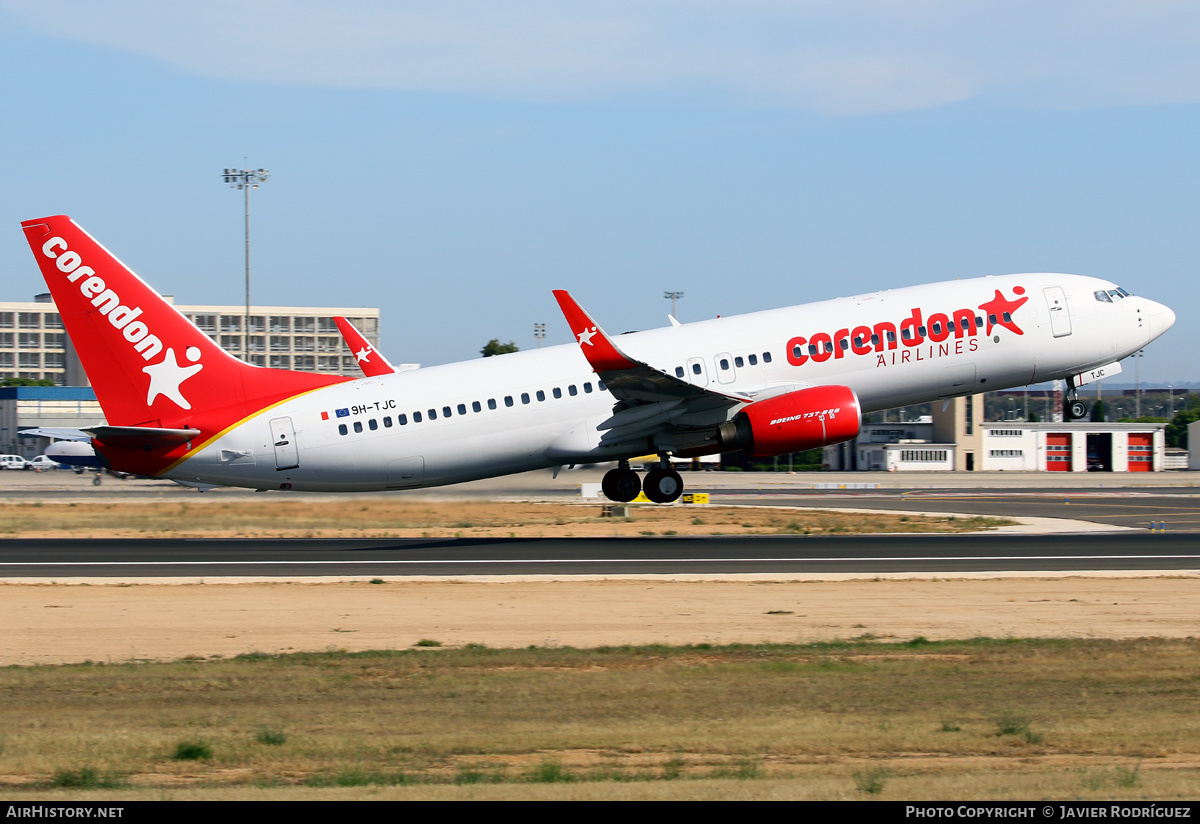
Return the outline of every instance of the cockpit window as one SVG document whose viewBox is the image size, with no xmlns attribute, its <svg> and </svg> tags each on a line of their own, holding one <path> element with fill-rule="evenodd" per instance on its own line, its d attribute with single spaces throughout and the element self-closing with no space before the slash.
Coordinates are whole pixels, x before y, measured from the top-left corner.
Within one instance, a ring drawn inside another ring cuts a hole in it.
<svg viewBox="0 0 1200 824">
<path fill-rule="evenodd" d="M 1119 288 L 1108 290 L 1099 290 L 1093 293 L 1097 301 L 1115 303 L 1130 295 L 1129 291 Z"/>
</svg>

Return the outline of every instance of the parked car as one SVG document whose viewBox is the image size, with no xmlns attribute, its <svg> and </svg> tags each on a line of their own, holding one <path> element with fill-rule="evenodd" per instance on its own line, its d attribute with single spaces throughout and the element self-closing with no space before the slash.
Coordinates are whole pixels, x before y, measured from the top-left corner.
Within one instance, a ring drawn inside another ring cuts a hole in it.
<svg viewBox="0 0 1200 824">
<path fill-rule="evenodd" d="M 32 459 L 29 463 L 33 469 L 51 470 L 56 469 L 64 469 L 68 468 L 66 465 L 62 464 L 43 454 Z"/>
<path fill-rule="evenodd" d="M 11 469 L 24 470 L 32 468 L 32 463 L 23 457 L 18 455 L 0 455 L 0 466 L 4 469 Z"/>
</svg>

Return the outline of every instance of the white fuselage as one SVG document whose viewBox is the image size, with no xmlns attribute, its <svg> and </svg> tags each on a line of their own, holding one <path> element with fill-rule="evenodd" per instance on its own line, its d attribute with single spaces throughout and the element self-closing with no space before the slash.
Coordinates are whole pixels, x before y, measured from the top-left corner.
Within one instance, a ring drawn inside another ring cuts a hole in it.
<svg viewBox="0 0 1200 824">
<path fill-rule="evenodd" d="M 957 281 L 881 292 L 616 336 L 621 351 L 666 373 L 726 394 L 762 395 L 827 384 L 847 385 L 858 394 L 863 412 L 1061 378 L 1117 361 L 1141 348 L 1172 325 L 1175 316 L 1163 305 L 1135 296 L 1104 303 L 1094 293 L 1117 288 L 1108 281 L 1075 275 L 1025 274 Z M 601 424 L 612 417 L 614 398 L 602 388 L 577 345 L 571 344 L 363 379 L 322 388 L 260 412 L 231 429 L 164 475 L 177 480 L 268 489 L 359 491 L 441 485 L 559 465 L 618 459 L 644 453 L 646 441 L 602 444 Z M 918 307 L 924 320 L 968 308 L 975 316 L 998 289 L 1010 299 L 1018 286 L 1027 299 L 1012 315 L 1022 334 L 1000 324 L 991 333 L 926 329 L 922 343 L 850 347 L 846 332 L 887 322 L 898 327 Z M 822 349 L 815 360 L 793 342 L 821 333 L 836 341 L 832 354 Z M 720 412 L 721 420 L 736 413 L 738 406 Z"/>
</svg>

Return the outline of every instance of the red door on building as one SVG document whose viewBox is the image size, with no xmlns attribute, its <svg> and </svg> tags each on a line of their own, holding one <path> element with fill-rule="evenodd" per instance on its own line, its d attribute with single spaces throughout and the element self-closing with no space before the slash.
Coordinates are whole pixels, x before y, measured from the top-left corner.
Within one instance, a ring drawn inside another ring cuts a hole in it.
<svg viewBox="0 0 1200 824">
<path fill-rule="evenodd" d="M 1046 440 L 1047 471 L 1072 471 L 1072 433 L 1047 433 Z"/>
<path fill-rule="evenodd" d="M 1128 438 L 1128 472 L 1148 472 L 1153 470 L 1153 433 L 1129 433 Z"/>
</svg>

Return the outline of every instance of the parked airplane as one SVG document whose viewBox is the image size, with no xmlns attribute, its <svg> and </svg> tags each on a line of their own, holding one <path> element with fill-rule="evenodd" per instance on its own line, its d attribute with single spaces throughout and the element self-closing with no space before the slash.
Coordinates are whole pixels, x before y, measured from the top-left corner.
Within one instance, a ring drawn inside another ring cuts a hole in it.
<svg viewBox="0 0 1200 824">
<path fill-rule="evenodd" d="M 1068 379 L 1068 418 L 1086 413 L 1074 390 L 1091 373 L 1119 371 L 1118 361 L 1164 333 L 1175 320 L 1172 310 L 1101 279 L 1063 274 L 1006 275 L 893 290 L 609 337 L 566 291 L 554 292 L 577 343 L 398 373 L 387 371 L 357 379 L 257 367 L 230 356 L 65 215 L 21 224 L 109 423 L 78 433 L 112 469 L 188 482 L 264 489 L 358 491 L 435 486 L 572 463 L 620 462 L 604 479 L 603 490 L 613 500 L 630 501 L 642 490 L 655 502 L 674 501 L 684 486 L 667 459 L 736 450 L 758 457 L 789 453 L 853 438 L 865 412 L 1055 379 Z M 629 466 L 628 457 L 658 453 L 663 462 L 642 480 Z"/>
</svg>

